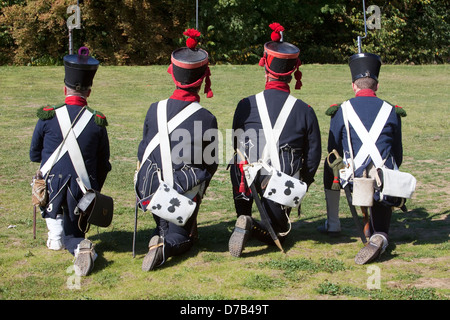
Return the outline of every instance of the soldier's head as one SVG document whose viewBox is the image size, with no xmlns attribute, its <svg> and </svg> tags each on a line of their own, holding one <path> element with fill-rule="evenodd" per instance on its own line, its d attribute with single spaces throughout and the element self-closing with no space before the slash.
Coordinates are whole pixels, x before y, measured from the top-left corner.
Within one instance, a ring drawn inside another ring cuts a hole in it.
<svg viewBox="0 0 450 320">
<path fill-rule="evenodd" d="M 360 89 L 370 89 L 374 91 L 377 91 L 379 86 L 378 83 L 375 79 L 368 77 L 363 77 L 365 78 L 360 78 L 356 80 L 352 83 L 352 88 L 353 86 L 354 91 Z"/>
<path fill-rule="evenodd" d="M 91 90 L 92 89 L 84 90 L 76 90 L 65 86 L 64 89 L 64 95 L 67 96 L 78 96 L 86 98 L 90 96 Z"/>
<path fill-rule="evenodd" d="M 381 66 L 381 58 L 377 55 L 369 53 L 357 53 L 359 54 L 352 55 L 349 59 L 349 66 L 351 71 L 352 79 L 352 85 L 353 89 L 370 89 L 374 91 L 378 90 L 378 79 Z"/>
<path fill-rule="evenodd" d="M 186 47 L 184 47 L 174 50 L 171 55 L 171 63 L 168 69 L 168 73 L 170 73 L 177 88 L 197 93 L 205 78 L 205 92 L 208 98 L 213 96 L 211 89 L 210 74 L 210 70 L 208 66 L 208 53 L 204 50 L 196 47 L 198 43 L 197 39 L 201 34 L 200 32 L 194 29 L 188 29 L 183 34 L 187 36 Z"/>
<path fill-rule="evenodd" d="M 78 52 L 78 54 L 67 55 L 64 57 L 65 77 L 64 81 L 65 85 L 65 92 L 69 91 L 71 95 L 89 96 L 90 91 L 93 84 L 93 79 L 99 66 L 99 61 L 89 55 L 89 49 L 85 47 L 81 47 Z"/>
<path fill-rule="evenodd" d="M 302 75 L 298 68 L 301 64 L 299 57 L 300 49 L 293 44 L 283 41 L 283 35 L 284 27 L 275 22 L 269 25 L 269 26 L 273 31 L 271 35 L 271 41 L 264 44 L 264 54 L 259 63 L 259 65 L 265 67 L 266 77 L 267 81 L 277 80 L 289 83 L 292 78 L 292 74 L 293 72 L 296 80 L 296 89 L 300 89 L 302 84 L 301 79 Z"/>
</svg>

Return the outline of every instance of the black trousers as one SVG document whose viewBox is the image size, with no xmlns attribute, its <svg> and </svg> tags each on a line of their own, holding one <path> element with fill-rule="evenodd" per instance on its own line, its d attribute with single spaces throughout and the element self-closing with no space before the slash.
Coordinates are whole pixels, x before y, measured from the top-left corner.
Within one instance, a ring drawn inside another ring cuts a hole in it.
<svg viewBox="0 0 450 320">
<path fill-rule="evenodd" d="M 51 218 L 55 219 L 57 215 L 62 214 L 63 216 L 64 244 L 66 249 L 73 255 L 75 250 L 80 242 L 85 239 L 85 235 L 78 226 L 78 222 L 79 216 L 74 214 L 75 209 L 78 203 L 78 201 L 73 197 L 73 193 L 67 185 L 63 189 L 59 190 L 59 196 L 64 198 L 60 201 L 57 202 L 61 205 L 58 207 L 54 206 L 51 213 L 45 212 L 43 215 L 44 218 Z"/>
<path fill-rule="evenodd" d="M 241 215 L 246 215 L 251 216 L 252 214 L 253 198 L 249 188 L 246 184 L 242 171 L 238 165 L 230 165 L 230 174 L 233 190 L 233 196 L 236 212 L 238 217 Z M 277 234 L 285 232 L 289 229 L 289 215 L 292 208 L 285 208 L 278 204 L 270 200 L 261 197 L 263 193 L 261 186 L 265 177 L 260 175 L 255 178 L 255 186 L 259 194 L 262 205 L 265 209 L 269 217 L 270 223 Z M 280 237 L 280 241 L 284 238 Z"/>
<path fill-rule="evenodd" d="M 153 214 L 157 226 L 156 227 L 152 236 L 157 235 L 164 237 L 164 255 L 166 259 L 172 256 L 180 255 L 190 250 L 193 244 L 195 238 L 192 232 L 196 228 L 197 220 L 197 216 L 201 202 L 200 196 L 193 199 L 196 203 L 196 207 L 193 213 L 184 226 L 177 225 L 159 217 Z"/>
</svg>

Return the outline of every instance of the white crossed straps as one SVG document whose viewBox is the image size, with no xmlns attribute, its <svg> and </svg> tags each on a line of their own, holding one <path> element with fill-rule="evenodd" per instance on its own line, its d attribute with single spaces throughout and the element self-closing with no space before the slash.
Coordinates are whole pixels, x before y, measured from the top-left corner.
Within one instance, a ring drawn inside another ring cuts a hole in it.
<svg viewBox="0 0 450 320">
<path fill-rule="evenodd" d="M 173 186 L 172 159 L 171 159 L 169 135 L 172 132 L 185 120 L 197 111 L 203 108 L 201 106 L 198 102 L 193 102 L 183 109 L 167 122 L 167 105 L 168 99 L 158 102 L 157 109 L 158 133 L 154 136 L 145 149 L 141 162 L 135 173 L 134 183 L 136 195 L 138 195 L 137 186 L 137 176 L 144 163 L 156 147 L 160 144 L 161 159 L 163 168 L 162 169 L 164 176 L 164 181 L 172 186 Z M 166 123 L 166 126 L 161 124 Z"/>
<path fill-rule="evenodd" d="M 353 160 L 353 167 L 355 171 L 359 167 L 365 162 L 369 155 L 377 168 L 382 167 L 384 162 L 376 145 L 376 143 L 385 125 L 393 107 L 384 101 L 383 104 L 376 118 L 368 132 L 364 125 L 354 110 L 349 100 L 341 105 L 343 112 L 344 122 L 347 130 L 347 134 L 350 153 Z M 350 133 L 348 123 L 350 123 L 363 144 L 362 145 L 355 158 L 353 154 L 350 137 Z"/>
<path fill-rule="evenodd" d="M 165 120 L 167 124 L 167 134 L 170 133 L 180 125 L 180 124 L 194 113 L 202 108 L 200 104 L 196 102 L 193 102 L 183 109 L 177 114 L 169 121 Z M 143 155 L 141 163 L 139 169 L 143 166 L 142 165 L 147 159 L 156 147 L 160 144 L 161 140 L 160 136 L 160 132 L 158 132 L 149 143 L 146 148 Z M 157 103 L 160 104 L 167 105 L 167 99 Z"/>
<path fill-rule="evenodd" d="M 159 138 L 160 142 L 160 149 L 164 181 L 171 187 L 173 187 L 173 182 L 172 161 L 170 149 L 170 142 L 168 129 L 167 118 L 167 99 L 158 103 L 157 113 L 158 131 Z"/>
<path fill-rule="evenodd" d="M 81 134 L 91 118 L 94 115 L 86 109 L 76 124 L 72 127 L 69 114 L 66 106 L 56 109 L 56 115 L 62 134 L 66 139 L 56 149 L 40 170 L 43 176 L 51 169 L 53 164 L 60 160 L 65 153 L 68 152 L 73 165 L 78 176 L 85 186 L 90 189 L 91 185 L 85 165 L 83 157 L 76 138 Z"/>
<path fill-rule="evenodd" d="M 277 145 L 282 131 L 286 123 L 288 117 L 297 99 L 289 94 L 282 108 L 273 128 L 270 120 L 266 103 L 264 96 L 264 92 L 260 92 L 255 96 L 258 110 L 260 117 L 266 142 L 262 154 L 261 159 L 257 162 L 246 165 L 244 169 L 246 178 L 248 185 L 251 185 L 257 174 L 263 167 L 270 172 L 270 168 L 268 165 L 268 159 L 270 159 L 272 167 L 281 171 L 281 167 Z"/>
<path fill-rule="evenodd" d="M 270 120 L 268 113 L 267 107 L 263 92 L 261 92 L 255 96 L 257 104 L 258 110 L 261 120 L 264 133 L 266 140 L 266 145 L 263 150 L 262 154 L 262 158 L 263 162 L 267 162 L 267 159 L 270 158 L 272 166 L 278 170 L 282 170 L 281 169 L 278 150 L 276 147 L 278 143 L 281 133 L 286 123 L 288 117 L 297 99 L 293 96 L 289 95 L 284 104 L 280 112 L 273 128 L 272 128 Z"/>
</svg>

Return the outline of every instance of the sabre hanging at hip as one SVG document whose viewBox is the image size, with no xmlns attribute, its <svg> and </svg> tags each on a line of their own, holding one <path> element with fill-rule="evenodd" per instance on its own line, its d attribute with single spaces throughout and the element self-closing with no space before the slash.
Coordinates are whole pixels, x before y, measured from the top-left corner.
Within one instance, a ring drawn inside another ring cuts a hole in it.
<svg viewBox="0 0 450 320">
<path fill-rule="evenodd" d="M 263 224 L 267 229 L 272 239 L 279 249 L 284 253 L 285 253 L 281 245 L 281 243 L 276 234 L 270 222 L 270 219 L 265 209 L 262 204 L 257 192 L 256 187 L 253 179 L 253 181 L 250 186 L 251 192 L 254 200 L 260 213 L 261 219 Z M 241 159 L 241 161 L 245 161 L 246 160 L 244 156 L 240 150 L 236 149 L 238 155 Z"/>
</svg>

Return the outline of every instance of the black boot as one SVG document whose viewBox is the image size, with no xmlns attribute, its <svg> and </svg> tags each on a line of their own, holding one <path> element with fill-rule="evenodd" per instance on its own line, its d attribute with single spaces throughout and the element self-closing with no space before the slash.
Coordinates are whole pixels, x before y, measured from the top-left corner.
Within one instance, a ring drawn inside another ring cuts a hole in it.
<svg viewBox="0 0 450 320">
<path fill-rule="evenodd" d="M 238 217 L 236 222 L 235 227 L 229 241 L 229 251 L 232 256 L 236 257 L 240 257 L 247 241 L 249 239 L 252 228 L 252 218 L 247 215 L 242 215 Z"/>
<path fill-rule="evenodd" d="M 262 224 L 254 219 L 252 219 L 252 223 L 251 236 L 258 240 L 262 242 L 270 245 L 274 245 L 275 244 L 270 234 Z"/>
<path fill-rule="evenodd" d="M 149 246 L 149 250 L 143 261 L 142 268 L 143 271 L 148 271 L 152 270 L 156 267 L 161 265 L 164 261 L 164 238 L 161 237 L 157 235 L 155 235 L 150 239 Z"/>
</svg>

